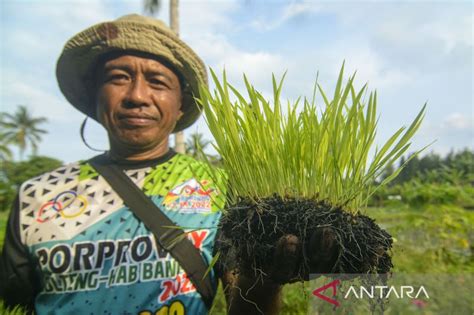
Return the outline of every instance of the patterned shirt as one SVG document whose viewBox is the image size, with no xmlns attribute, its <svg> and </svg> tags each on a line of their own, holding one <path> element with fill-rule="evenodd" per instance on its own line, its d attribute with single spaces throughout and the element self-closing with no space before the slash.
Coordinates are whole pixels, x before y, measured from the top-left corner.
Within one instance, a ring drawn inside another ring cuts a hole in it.
<svg viewBox="0 0 474 315">
<path fill-rule="evenodd" d="M 134 215 L 107 183 L 88 163 L 84 162 L 67 165 L 26 182 L 21 186 L 17 206 L 11 217 L 17 216 L 16 224 L 9 224 L 2 261 L 4 265 L 19 273 L 21 269 L 12 267 L 28 259 L 30 271 L 29 279 L 36 279 L 34 305 L 38 314 L 163 314 L 199 314 L 208 313 L 203 301 L 184 271 L 171 255 L 156 244 L 153 234 Z M 212 177 L 206 164 L 171 151 L 160 159 L 143 163 L 120 166 L 133 182 L 177 225 L 182 227 L 208 264 L 212 259 L 217 228 L 225 198 L 224 179 Z M 18 253 L 9 258 L 8 252 L 12 242 L 21 243 L 28 258 L 18 259 Z M 212 283 L 217 286 L 216 274 L 211 270 Z"/>
</svg>

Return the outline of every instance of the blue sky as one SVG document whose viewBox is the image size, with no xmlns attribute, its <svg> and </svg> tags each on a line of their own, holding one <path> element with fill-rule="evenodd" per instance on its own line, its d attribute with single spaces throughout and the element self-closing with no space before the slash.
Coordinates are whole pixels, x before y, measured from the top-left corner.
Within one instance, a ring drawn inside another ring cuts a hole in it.
<svg viewBox="0 0 474 315">
<path fill-rule="evenodd" d="M 314 79 L 318 70 L 320 84 L 329 92 L 333 87 L 341 64 L 345 59 L 347 74 L 357 70 L 356 85 L 361 86 L 368 81 L 370 89 L 378 89 L 380 117 L 377 142 L 381 143 L 400 127 L 409 124 L 427 100 L 428 106 L 426 118 L 413 143 L 413 151 L 436 140 L 429 150 L 444 154 L 453 149 L 474 148 L 473 71 L 473 3 L 465 1 L 438 2 L 418 1 L 219 1 L 192 1 L 180 0 L 181 36 L 203 59 L 207 65 L 220 72 L 225 68 L 230 82 L 242 89 L 242 73 L 246 73 L 255 87 L 270 96 L 271 73 L 281 76 L 287 70 L 283 96 L 294 101 L 299 95 L 311 95 Z M 0 111 L 13 112 L 18 104 L 26 105 L 35 115 L 48 117 L 49 121 L 44 127 L 49 131 L 40 146 L 39 154 L 56 157 L 66 162 L 87 158 L 96 154 L 85 147 L 79 138 L 79 127 L 84 116 L 68 104 L 58 89 L 54 73 L 56 61 L 65 42 L 76 33 L 93 24 L 114 19 L 125 14 L 142 12 L 142 1 L 64 1 L 14 1 L 2 0 L 1 4 L 0 51 Z M 107 149 L 106 133 L 96 123 L 90 123 L 85 136 L 94 147 Z M 198 131 L 211 138 L 204 121 L 200 119 L 196 124 L 186 130 L 187 134 Z M 158 18 L 168 21 L 166 0 Z"/>
</svg>

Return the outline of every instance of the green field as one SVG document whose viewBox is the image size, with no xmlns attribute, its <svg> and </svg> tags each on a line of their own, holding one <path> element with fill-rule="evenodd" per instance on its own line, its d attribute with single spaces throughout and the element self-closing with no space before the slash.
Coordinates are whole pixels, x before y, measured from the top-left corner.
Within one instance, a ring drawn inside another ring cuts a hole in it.
<svg viewBox="0 0 474 315">
<path fill-rule="evenodd" d="M 473 245 L 474 239 L 474 233 L 472 229 L 474 225 L 474 212 L 459 207 L 442 205 L 430 206 L 414 209 L 402 204 L 394 204 L 381 209 L 371 208 L 366 212 L 392 234 L 395 240 L 393 250 L 394 272 L 414 273 L 470 273 L 474 273 Z M 297 283 L 284 287 L 283 306 L 282 314 L 306 314 L 308 305 L 311 298 L 308 283 Z M 225 314 L 225 304 L 223 294 L 219 292 L 213 314 Z M 2 212 L 0 216 L 0 242 L 3 243 L 4 232 L 8 213 Z M 437 314 L 437 312 L 426 310 L 417 314 Z M 435 309 L 446 307 L 442 305 L 429 305 Z M 397 312 L 389 314 L 400 314 Z"/>
</svg>

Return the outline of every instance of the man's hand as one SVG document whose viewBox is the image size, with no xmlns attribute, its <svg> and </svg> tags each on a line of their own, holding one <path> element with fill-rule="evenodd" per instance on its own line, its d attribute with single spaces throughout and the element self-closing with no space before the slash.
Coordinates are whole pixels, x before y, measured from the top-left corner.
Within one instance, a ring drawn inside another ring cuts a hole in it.
<svg viewBox="0 0 474 315">
<path fill-rule="evenodd" d="M 311 236 L 309 243 L 305 244 L 304 249 L 300 239 L 296 236 L 291 234 L 282 236 L 277 242 L 274 257 L 274 261 L 273 266 L 268 275 L 270 279 L 281 284 L 290 283 L 309 279 L 309 273 L 317 274 L 330 273 L 333 269 L 338 257 L 339 249 L 334 231 L 330 228 L 326 227 L 324 228 L 318 228 Z M 303 260 L 306 260 L 307 265 L 303 264 Z"/>
<path fill-rule="evenodd" d="M 316 274 L 324 274 L 333 272 L 336 263 L 339 257 L 340 247 L 337 241 L 335 232 L 330 227 L 326 227 L 322 228 L 318 228 L 312 235 L 309 242 L 306 253 L 309 259 L 309 273 Z"/>
<path fill-rule="evenodd" d="M 299 267 L 300 263 L 303 259 L 302 254 L 302 245 L 297 236 L 290 234 L 281 237 L 277 242 L 273 260 L 273 265 L 268 274 L 268 278 L 277 283 L 282 284 L 298 281 Z"/>
<path fill-rule="evenodd" d="M 230 314 L 277 314 L 279 310 L 281 288 L 283 284 L 309 279 L 309 273 L 330 273 L 338 257 L 339 248 L 334 231 L 330 228 L 320 228 L 313 233 L 308 244 L 303 248 L 302 243 L 298 237 L 290 234 L 282 236 L 277 242 L 274 254 L 272 267 L 268 270 L 241 270 L 237 273 L 229 272 L 222 279 L 224 284 Z M 303 258 L 308 262 L 308 267 L 302 264 Z"/>
</svg>

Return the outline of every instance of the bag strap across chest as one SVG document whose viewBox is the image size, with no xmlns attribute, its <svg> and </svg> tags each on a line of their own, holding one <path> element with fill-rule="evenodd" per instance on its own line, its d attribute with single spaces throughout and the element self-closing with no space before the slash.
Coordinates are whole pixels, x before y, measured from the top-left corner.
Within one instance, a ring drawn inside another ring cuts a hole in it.
<svg viewBox="0 0 474 315">
<path fill-rule="evenodd" d="M 211 277 L 207 275 L 208 267 L 200 252 L 186 236 L 182 228 L 178 226 L 165 215 L 153 202 L 120 168 L 104 155 L 100 155 L 88 160 L 89 164 L 103 177 L 134 214 L 154 235 L 159 246 L 169 252 L 172 257 L 178 262 L 201 295 L 204 302 L 210 310 L 216 291 L 211 281 Z"/>
</svg>

